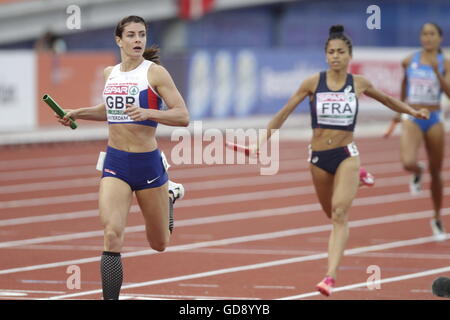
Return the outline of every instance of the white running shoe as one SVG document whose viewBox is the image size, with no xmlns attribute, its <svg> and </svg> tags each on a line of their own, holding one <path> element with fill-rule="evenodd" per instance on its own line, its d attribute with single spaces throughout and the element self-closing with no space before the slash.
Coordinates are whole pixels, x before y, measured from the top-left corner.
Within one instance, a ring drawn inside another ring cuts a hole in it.
<svg viewBox="0 0 450 320">
<path fill-rule="evenodd" d="M 446 240 L 447 237 L 441 221 L 436 219 L 432 219 L 430 222 L 431 228 L 433 232 L 433 235 L 436 241 L 442 241 Z"/>
<path fill-rule="evenodd" d="M 413 174 L 412 174 L 409 186 L 411 195 L 418 195 L 422 190 L 422 182 L 423 174 L 425 170 L 425 165 L 423 162 L 419 162 L 418 165 L 420 167 L 421 171 L 419 175 Z"/>
<path fill-rule="evenodd" d="M 181 200 L 184 196 L 185 192 L 184 190 L 184 186 L 181 184 L 176 183 L 170 180 L 169 181 L 168 187 L 169 193 L 171 193 L 173 196 L 173 203 L 175 203 L 175 201 L 179 199 Z"/>
</svg>

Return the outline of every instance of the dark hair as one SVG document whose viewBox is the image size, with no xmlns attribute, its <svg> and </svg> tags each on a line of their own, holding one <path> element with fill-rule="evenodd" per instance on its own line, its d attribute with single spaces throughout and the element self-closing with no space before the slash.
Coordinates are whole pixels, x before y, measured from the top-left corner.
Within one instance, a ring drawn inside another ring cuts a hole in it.
<svg viewBox="0 0 450 320">
<path fill-rule="evenodd" d="M 143 18 L 139 16 L 135 16 L 131 15 L 133 16 L 128 16 L 123 18 L 117 25 L 115 31 L 115 36 L 122 38 L 122 34 L 126 26 L 131 23 L 140 23 L 144 25 L 145 27 L 146 32 L 147 30 L 147 24 Z M 160 61 L 159 52 L 160 50 L 158 46 L 154 45 L 150 46 L 152 47 L 146 49 L 143 54 L 144 59 L 149 60 L 157 64 L 161 64 Z"/>
<path fill-rule="evenodd" d="M 443 32 L 440 26 L 437 24 L 433 22 L 428 22 L 424 24 L 423 23 L 421 30 L 423 33 L 423 30 L 425 26 L 425 25 L 429 24 L 435 27 L 438 33 L 441 38 L 443 37 Z M 438 53 L 442 53 L 442 48 L 439 48 L 438 51 Z"/>
<path fill-rule="evenodd" d="M 441 38 L 443 36 L 443 32 L 441 27 L 437 24 L 433 22 L 428 22 L 424 24 L 423 24 L 422 28 L 421 28 L 423 32 L 423 27 L 424 29 L 425 25 L 429 24 L 435 27 L 437 31 Z"/>
<path fill-rule="evenodd" d="M 329 32 L 329 36 L 326 42 L 325 47 L 325 52 L 327 49 L 328 45 L 331 40 L 338 39 L 343 40 L 346 44 L 349 50 L 350 55 L 352 55 L 352 43 L 350 38 L 345 34 L 344 33 L 344 27 L 341 25 L 334 25 L 330 27 Z"/>
</svg>

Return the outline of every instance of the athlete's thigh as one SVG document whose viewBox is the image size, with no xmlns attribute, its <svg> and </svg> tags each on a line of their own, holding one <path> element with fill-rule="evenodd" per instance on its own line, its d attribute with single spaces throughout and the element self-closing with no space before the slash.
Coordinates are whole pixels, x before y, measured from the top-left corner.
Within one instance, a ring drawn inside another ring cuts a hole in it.
<svg viewBox="0 0 450 320">
<path fill-rule="evenodd" d="M 136 196 L 146 224 L 147 232 L 151 239 L 157 241 L 157 240 L 166 239 L 169 234 L 169 209 L 168 182 L 159 187 L 140 190 L 136 191 Z"/>
<path fill-rule="evenodd" d="M 418 151 L 420 147 L 423 140 L 423 135 L 422 131 L 418 125 L 412 121 L 408 119 L 402 119 L 402 127 L 400 139 L 400 145 L 401 159 L 402 163 L 407 164 L 415 164 L 417 161 Z"/>
<path fill-rule="evenodd" d="M 99 194 L 99 205 L 100 217 L 103 225 L 121 229 L 125 228 L 128 214 L 131 204 L 133 195 L 130 186 L 125 182 L 119 179 L 111 177 L 105 177 L 101 179 Z"/>
<path fill-rule="evenodd" d="M 333 188 L 334 175 L 333 175 L 318 167 L 314 165 L 310 164 L 310 169 L 315 190 L 318 198 L 323 210 L 324 210 L 328 217 L 331 217 L 332 202 Z"/>
<path fill-rule="evenodd" d="M 359 156 L 353 156 L 346 159 L 342 161 L 337 170 L 335 176 L 333 189 L 332 206 L 333 208 L 338 207 L 346 211 L 350 208 L 353 200 L 356 196 L 359 186 L 359 175 L 360 161 Z"/>
<path fill-rule="evenodd" d="M 431 170 L 441 170 L 444 156 L 445 133 L 443 123 L 439 122 L 434 125 L 426 132 L 425 137 L 425 144 L 428 156 L 429 164 Z"/>
</svg>

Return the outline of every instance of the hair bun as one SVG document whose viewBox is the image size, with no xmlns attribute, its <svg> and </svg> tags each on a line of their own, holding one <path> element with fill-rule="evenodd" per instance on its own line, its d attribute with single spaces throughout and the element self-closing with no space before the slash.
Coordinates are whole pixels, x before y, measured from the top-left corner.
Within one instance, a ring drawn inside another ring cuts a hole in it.
<svg viewBox="0 0 450 320">
<path fill-rule="evenodd" d="M 329 32 L 330 36 L 332 34 L 342 34 L 344 32 L 344 28 L 343 25 L 334 25 L 330 27 Z"/>
</svg>

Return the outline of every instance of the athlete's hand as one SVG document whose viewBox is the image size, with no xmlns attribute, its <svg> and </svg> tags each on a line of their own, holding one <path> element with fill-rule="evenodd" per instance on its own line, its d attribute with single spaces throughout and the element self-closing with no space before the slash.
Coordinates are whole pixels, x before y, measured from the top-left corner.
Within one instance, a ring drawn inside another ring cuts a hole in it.
<svg viewBox="0 0 450 320">
<path fill-rule="evenodd" d="M 429 110 L 427 109 L 423 108 L 419 110 L 414 110 L 413 114 L 412 114 L 415 118 L 428 120 L 430 115 Z"/>
<path fill-rule="evenodd" d="M 124 112 L 126 114 L 133 120 L 136 121 L 144 121 L 149 119 L 149 110 L 147 109 L 141 108 L 136 106 L 132 104 L 126 104 L 126 108 Z"/>
<path fill-rule="evenodd" d="M 429 59 L 429 62 L 433 70 L 437 73 L 439 73 L 438 62 L 438 60 L 436 56 L 433 56 L 433 57 Z"/>
<path fill-rule="evenodd" d="M 73 119 L 71 120 L 76 120 L 76 108 L 75 110 L 71 109 L 65 109 L 66 113 L 66 115 L 62 118 L 59 117 L 56 113 L 54 114 L 58 121 L 60 123 L 65 126 L 69 126 L 70 128 L 70 124 L 71 122 L 69 118 Z"/>
</svg>

